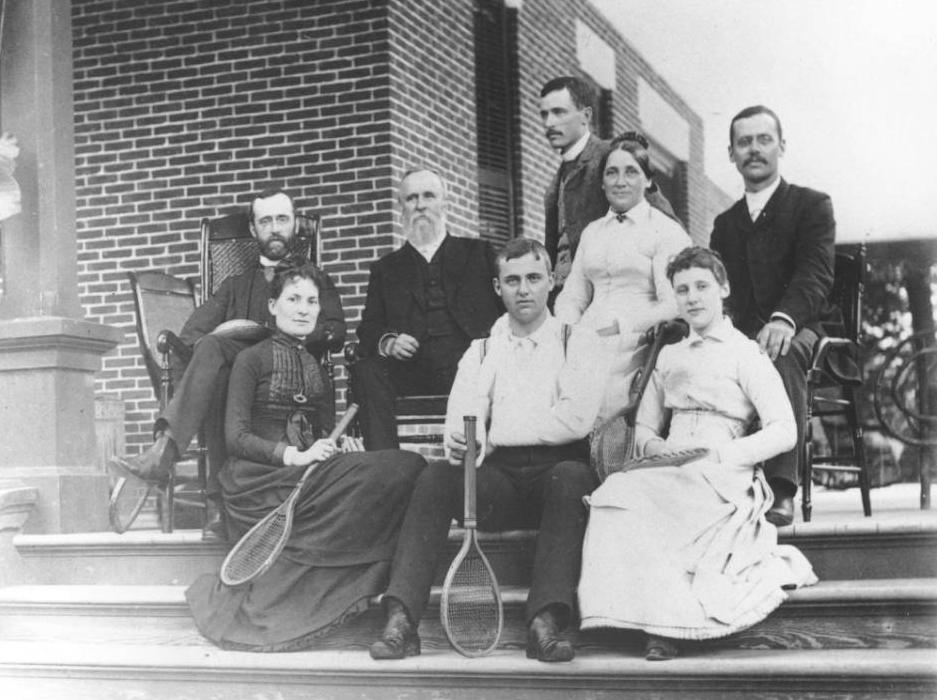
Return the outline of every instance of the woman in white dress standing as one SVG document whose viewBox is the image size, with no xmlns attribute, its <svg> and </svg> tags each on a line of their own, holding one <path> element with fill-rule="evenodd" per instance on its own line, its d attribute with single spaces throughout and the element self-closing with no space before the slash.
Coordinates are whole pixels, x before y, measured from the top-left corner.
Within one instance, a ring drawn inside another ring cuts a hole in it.
<svg viewBox="0 0 937 700">
<path fill-rule="evenodd" d="M 603 177 L 602 186 L 610 205 L 607 215 L 590 223 L 584 230 L 567 280 L 556 300 L 554 311 L 557 319 L 569 324 L 578 324 L 595 329 L 616 352 L 617 360 L 613 366 L 604 404 L 599 416 L 600 423 L 626 405 L 632 376 L 644 361 L 646 347 L 640 343 L 644 332 L 661 321 L 673 318 L 677 314 L 673 292 L 665 273 L 668 260 L 692 242 L 678 222 L 648 204 L 644 194 L 652 183 L 652 172 L 647 147 L 633 136 L 623 136 L 613 140 L 601 170 Z"/>
<path fill-rule="evenodd" d="M 697 247 L 684 250 L 667 266 L 680 314 L 692 327 L 688 338 L 662 350 L 638 414 L 635 444 L 637 456 L 652 456 L 690 448 L 708 448 L 707 456 L 680 466 L 664 466 L 614 473 L 589 497 L 590 517 L 585 540 L 579 594 L 582 628 L 616 627 L 643 630 L 649 634 L 646 657 L 651 660 L 671 659 L 677 652 L 676 639 L 699 640 L 724 637 L 761 621 L 787 597 L 783 589 L 817 582 L 809 563 L 795 547 L 777 545 L 777 529 L 763 518 L 774 500 L 758 462 L 792 448 L 797 437 L 793 414 L 780 379 L 770 360 L 723 315 L 723 301 L 729 293 L 726 271 L 716 252 Z M 761 428 L 750 435 L 748 430 L 757 415 Z M 668 414 L 672 414 L 667 438 L 663 437 Z"/>
</svg>

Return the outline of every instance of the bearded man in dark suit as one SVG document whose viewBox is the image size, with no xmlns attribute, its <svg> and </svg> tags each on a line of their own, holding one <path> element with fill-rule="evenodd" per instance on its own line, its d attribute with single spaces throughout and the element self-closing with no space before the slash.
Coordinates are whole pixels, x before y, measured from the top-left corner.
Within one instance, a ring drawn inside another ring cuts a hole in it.
<svg viewBox="0 0 937 700">
<path fill-rule="evenodd" d="M 438 173 L 424 168 L 405 173 L 398 192 L 406 244 L 381 258 L 371 266 L 365 307 L 357 331 L 362 358 L 352 367 L 353 396 L 360 405 L 359 419 L 366 449 L 373 450 L 399 447 L 393 403 L 397 396 L 428 394 L 449 394 L 460 358 L 472 340 L 486 336 L 503 309 L 493 287 L 495 251 L 486 240 L 450 236 L 446 228 L 446 186 Z"/>
<path fill-rule="evenodd" d="M 157 483 L 167 482 L 173 466 L 201 428 L 204 432 L 209 454 L 209 469 L 206 498 L 207 517 L 203 537 L 208 540 L 225 537 L 218 477 L 224 454 L 224 415 L 229 373 L 238 353 L 266 335 L 274 324 L 269 308 L 269 284 L 277 267 L 299 262 L 290 258 L 290 247 L 298 228 L 292 197 L 278 188 L 268 188 L 254 196 L 248 210 L 249 231 L 259 245 L 258 263 L 244 272 L 224 280 L 215 293 L 192 313 L 178 336 L 193 351 L 188 362 L 173 354 L 173 397 L 154 425 L 154 443 L 142 453 L 115 463 L 138 478 Z M 305 340 L 306 347 L 316 356 L 340 349 L 344 341 L 346 328 L 341 300 L 332 280 L 323 272 L 323 287 L 318 290 L 321 309 L 315 329 Z M 251 328 L 243 327 L 242 321 L 252 321 Z"/>
<path fill-rule="evenodd" d="M 709 247 L 721 254 L 728 272 L 730 287 L 728 306 L 738 329 L 756 340 L 778 369 L 793 407 L 798 429 L 797 446 L 792 450 L 765 463 L 765 474 L 775 493 L 775 502 L 765 517 L 775 525 L 787 525 L 793 521 L 793 502 L 804 453 L 804 433 L 806 414 L 806 374 L 815 344 L 824 334 L 824 324 L 834 324 L 841 320 L 838 310 L 829 303 L 834 273 L 835 222 L 830 197 L 823 193 L 788 183 L 780 177 L 778 163 L 786 148 L 779 119 L 773 111 L 760 105 L 744 109 L 731 120 L 729 156 L 744 179 L 745 196 L 716 218 Z"/>
</svg>

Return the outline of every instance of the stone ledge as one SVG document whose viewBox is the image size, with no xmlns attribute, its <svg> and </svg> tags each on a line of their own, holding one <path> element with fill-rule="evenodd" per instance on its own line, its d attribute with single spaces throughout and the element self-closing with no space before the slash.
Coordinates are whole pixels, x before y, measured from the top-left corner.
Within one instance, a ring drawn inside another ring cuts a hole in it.
<svg viewBox="0 0 937 700">
<path fill-rule="evenodd" d="M 21 484 L 0 482 L 0 531 L 19 531 L 34 508 L 39 498 L 38 489 Z"/>
<path fill-rule="evenodd" d="M 99 370 L 101 356 L 125 340 L 126 330 L 80 319 L 50 316 L 14 319 L 0 321 L 0 371 L 7 371 L 54 368 L 94 372 Z"/>
</svg>

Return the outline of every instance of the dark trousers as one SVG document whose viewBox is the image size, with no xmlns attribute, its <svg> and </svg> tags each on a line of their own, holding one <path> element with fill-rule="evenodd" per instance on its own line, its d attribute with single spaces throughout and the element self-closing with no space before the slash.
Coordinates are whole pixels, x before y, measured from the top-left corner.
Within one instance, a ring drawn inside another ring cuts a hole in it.
<svg viewBox="0 0 937 700">
<path fill-rule="evenodd" d="M 793 409 L 797 430 L 797 444 L 793 450 L 766 461 L 764 467 L 765 474 L 769 482 L 775 489 L 788 492 L 792 495 L 796 492 L 804 451 L 804 440 L 806 424 L 807 370 L 810 364 L 814 347 L 818 341 L 818 336 L 812 329 L 804 328 L 795 334 L 792 340 L 790 349 L 787 355 L 778 357 L 774 364 L 780 375 Z"/>
<path fill-rule="evenodd" d="M 455 377 L 458 361 L 465 348 L 461 346 L 449 350 L 445 356 L 437 358 L 416 358 L 410 361 L 400 361 L 379 356 L 362 358 L 356 362 L 352 369 L 353 396 L 360 408 L 358 416 L 365 448 L 369 450 L 398 449 L 399 445 L 394 408 L 396 398 L 400 396 L 429 395 L 437 394 L 448 395 Z"/>
<path fill-rule="evenodd" d="M 179 376 L 182 367 L 174 367 L 174 389 L 172 399 L 156 423 L 156 430 L 164 429 L 168 424 L 179 452 L 185 451 L 201 428 L 205 436 L 209 468 L 207 490 L 209 495 L 221 494 L 217 476 L 223 464 L 225 452 L 224 429 L 224 417 L 228 380 L 231 367 L 238 353 L 252 343 L 213 335 L 205 335 L 196 342 L 191 359 Z"/>
<path fill-rule="evenodd" d="M 477 515 L 479 530 L 494 531 L 524 528 L 538 528 L 532 580 L 527 603 L 528 622 L 546 605 L 559 604 L 572 612 L 581 564 L 581 556 L 587 513 L 583 500 L 598 484 L 588 463 L 587 450 L 581 442 L 565 446 L 500 448 L 491 454 L 477 472 Z M 451 519 L 463 517 L 464 482 L 463 470 L 444 461 L 429 464 L 418 479 L 404 520 L 392 566 L 390 583 L 385 595 L 401 600 L 415 622 L 422 617 L 438 565 L 445 548 Z"/>
</svg>

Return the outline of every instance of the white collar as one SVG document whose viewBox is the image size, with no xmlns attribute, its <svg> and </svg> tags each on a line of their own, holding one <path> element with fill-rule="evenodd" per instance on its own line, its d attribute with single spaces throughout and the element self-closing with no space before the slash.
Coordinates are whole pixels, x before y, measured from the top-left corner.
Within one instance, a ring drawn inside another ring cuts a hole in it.
<svg viewBox="0 0 937 700">
<path fill-rule="evenodd" d="M 277 266 L 281 261 L 272 260 L 261 254 L 259 258 L 260 265 L 264 268 L 273 268 Z"/>
<path fill-rule="evenodd" d="M 780 182 L 780 176 L 778 176 L 769 186 L 757 192 L 745 192 L 746 203 L 750 214 L 762 211 L 779 186 Z"/>
<path fill-rule="evenodd" d="M 630 209 L 624 213 L 629 220 L 634 222 L 651 218 L 651 208 L 646 199 L 642 197 L 639 202 Z M 616 219 L 618 215 L 615 211 L 610 208 L 604 218 L 606 222 L 610 222 Z"/>
<path fill-rule="evenodd" d="M 724 315 L 721 321 L 713 327 L 704 335 L 700 335 L 696 330 L 691 328 L 688 336 L 688 340 L 691 345 L 702 342 L 708 339 L 723 342 L 727 341 L 731 337 L 734 326 L 729 316 Z"/>
<path fill-rule="evenodd" d="M 565 151 L 561 155 L 562 160 L 566 162 L 572 161 L 578 158 L 585 149 L 592 132 L 587 129 L 581 138 Z"/>
<path fill-rule="evenodd" d="M 495 321 L 490 332 L 491 339 L 499 339 L 513 343 L 520 340 L 529 339 L 533 341 L 536 346 L 540 344 L 553 335 L 557 335 L 562 324 L 551 312 L 548 312 L 544 322 L 534 331 L 526 336 L 515 336 L 511 330 L 510 321 L 510 315 L 505 313 Z"/>
</svg>

